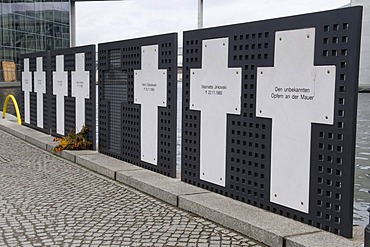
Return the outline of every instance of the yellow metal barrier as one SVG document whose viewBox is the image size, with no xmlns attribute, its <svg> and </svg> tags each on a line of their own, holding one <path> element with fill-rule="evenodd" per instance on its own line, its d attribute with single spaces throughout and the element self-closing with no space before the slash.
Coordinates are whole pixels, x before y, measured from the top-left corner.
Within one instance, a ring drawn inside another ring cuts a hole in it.
<svg viewBox="0 0 370 247">
<path fill-rule="evenodd" d="M 13 103 L 16 113 L 17 116 L 18 124 L 21 124 L 21 119 L 18 105 L 16 100 L 14 96 L 12 95 L 8 95 L 5 100 L 4 102 L 2 118 L 4 119 L 6 115 L 7 104 L 8 104 L 9 99 L 11 99 Z"/>
</svg>

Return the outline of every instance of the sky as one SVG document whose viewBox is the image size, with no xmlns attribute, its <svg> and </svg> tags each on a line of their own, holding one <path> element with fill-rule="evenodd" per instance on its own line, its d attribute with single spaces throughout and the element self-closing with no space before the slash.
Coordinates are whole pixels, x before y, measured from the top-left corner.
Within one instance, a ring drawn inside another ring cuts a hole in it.
<svg viewBox="0 0 370 247">
<path fill-rule="evenodd" d="M 86 2 L 76 2 L 76 22 L 77 36 L 76 41 L 77 45 L 84 45 L 101 43 L 142 37 L 166 33 L 179 32 L 179 44 L 181 47 L 182 41 L 182 32 L 184 31 L 196 29 L 198 22 L 198 0 L 120 0 L 122 1 Z M 320 11 L 337 8 L 350 3 L 350 0 L 204 0 L 204 21 L 203 25 L 205 28 L 253 21 Z"/>
</svg>

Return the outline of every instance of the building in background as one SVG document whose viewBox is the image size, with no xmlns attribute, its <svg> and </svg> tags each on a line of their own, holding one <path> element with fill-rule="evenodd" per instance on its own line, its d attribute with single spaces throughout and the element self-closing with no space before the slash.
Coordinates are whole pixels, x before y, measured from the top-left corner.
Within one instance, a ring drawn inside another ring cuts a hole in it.
<svg viewBox="0 0 370 247">
<path fill-rule="evenodd" d="M 17 66 L 19 62 L 20 53 L 21 54 L 52 49 L 64 48 L 70 46 L 70 34 L 69 25 L 70 21 L 69 10 L 70 6 L 68 0 L 0 0 L 0 62 L 5 61 L 14 62 Z"/>
<path fill-rule="evenodd" d="M 0 0 L 0 65 L 4 61 L 14 63 L 18 69 L 20 55 L 26 53 L 54 49 L 64 48 L 75 45 L 75 1 L 104 1 L 102 0 Z M 370 0 L 351 0 L 351 6 L 360 5 L 364 7 L 363 19 L 362 38 L 360 73 L 360 89 L 370 90 Z M 1 71 L 2 67 L 0 66 L 0 82 L 3 77 Z M 203 0 L 199 0 L 199 6 L 201 6 Z"/>
<path fill-rule="evenodd" d="M 360 68 L 360 72 L 359 85 L 360 90 L 370 90 L 370 0 L 351 0 L 351 6 L 361 5 L 364 8 L 363 11 L 362 36 L 361 45 Z"/>
</svg>

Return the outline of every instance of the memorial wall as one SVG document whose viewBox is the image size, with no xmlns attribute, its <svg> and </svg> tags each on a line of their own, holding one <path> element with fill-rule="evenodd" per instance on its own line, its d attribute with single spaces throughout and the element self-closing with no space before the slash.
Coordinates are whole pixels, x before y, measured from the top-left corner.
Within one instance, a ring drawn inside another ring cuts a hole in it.
<svg viewBox="0 0 370 247">
<path fill-rule="evenodd" d="M 95 45 L 56 50 L 26 54 L 21 55 L 22 78 L 21 82 L 22 92 L 22 97 L 21 112 L 23 124 L 54 136 L 66 136 L 72 129 L 79 133 L 84 125 L 90 130 L 88 138 L 93 144 L 93 149 L 96 149 L 96 99 L 95 86 L 96 82 L 95 75 L 96 68 L 95 61 Z"/>
<path fill-rule="evenodd" d="M 362 7 L 354 7 L 310 14 L 183 32 L 183 68 L 181 177 L 182 181 L 346 237 L 352 237 L 357 98 L 359 75 Z M 99 152 L 171 177 L 176 177 L 177 107 L 177 33 L 98 44 L 99 80 Z M 80 129 L 85 123 L 95 135 L 95 46 L 90 46 L 25 55 L 22 58 L 23 124 L 54 135 L 65 135 L 70 128 Z"/>
</svg>

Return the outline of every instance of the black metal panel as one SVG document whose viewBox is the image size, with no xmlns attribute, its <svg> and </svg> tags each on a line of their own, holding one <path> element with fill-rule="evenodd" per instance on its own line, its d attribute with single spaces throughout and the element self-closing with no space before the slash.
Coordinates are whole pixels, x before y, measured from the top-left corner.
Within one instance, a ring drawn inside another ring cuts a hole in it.
<svg viewBox="0 0 370 247">
<path fill-rule="evenodd" d="M 109 122 L 109 111 L 110 107 L 108 101 L 100 101 L 99 108 L 99 136 L 98 140 L 99 142 L 98 146 L 100 152 L 108 152 L 109 150 L 109 143 L 110 138 L 109 131 L 110 129 L 108 124 Z"/>
<path fill-rule="evenodd" d="M 30 95 L 30 125 L 33 126 L 37 126 L 37 107 L 36 109 L 37 103 L 37 94 L 35 92 L 31 92 Z"/>
<path fill-rule="evenodd" d="M 65 97 L 65 134 L 67 134 L 70 130 L 75 129 L 75 99 L 72 95 L 72 77 L 72 71 L 75 71 L 75 54 L 81 53 L 85 53 L 85 70 L 89 71 L 90 81 L 90 98 L 85 100 L 85 124 L 89 131 L 89 140 L 93 142 L 93 149 L 96 150 L 96 78 L 96 68 L 95 49 L 95 45 L 88 46 L 76 47 L 66 49 L 54 50 L 50 52 L 50 63 L 51 69 L 50 73 L 51 89 L 51 133 L 55 136 L 59 136 L 56 131 L 56 96 L 52 94 L 53 90 L 53 72 L 56 71 L 56 56 L 60 55 L 64 55 L 64 71 L 68 72 L 68 96 Z"/>
<path fill-rule="evenodd" d="M 24 112 L 24 91 L 21 84 L 22 91 L 21 95 L 20 104 L 19 106 L 23 125 L 27 126 L 46 133 L 50 133 L 50 94 L 50 72 L 49 74 L 50 65 L 48 61 L 50 56 L 48 51 L 43 52 L 39 52 L 26 54 L 21 55 L 20 66 L 21 64 L 21 71 L 24 71 L 24 59 L 29 59 L 30 72 L 32 72 L 32 91 L 30 94 L 30 124 L 25 123 L 24 118 L 25 117 Z M 36 57 L 43 57 L 43 70 L 46 76 L 46 92 L 43 97 L 43 118 L 44 116 L 43 128 L 39 128 L 37 125 L 37 95 L 34 91 L 34 73 L 36 70 Z"/>
<path fill-rule="evenodd" d="M 195 185 L 238 200 L 346 237 L 352 237 L 355 144 L 358 78 L 362 7 L 354 7 L 284 18 L 184 32 L 183 47 L 183 107 L 182 140 L 182 181 Z M 307 214 L 270 202 L 271 119 L 256 118 L 256 89 L 257 67 L 274 67 L 274 54 L 275 32 L 312 27 L 316 28 L 314 65 L 336 65 L 335 107 L 334 126 L 312 124 L 309 210 Z M 190 69 L 201 68 L 202 58 L 202 40 L 229 37 L 229 67 L 242 68 L 242 82 L 241 115 L 228 115 L 227 124 L 226 186 L 222 187 L 200 179 L 199 165 L 200 157 L 200 112 L 189 110 L 190 88 Z"/>
<path fill-rule="evenodd" d="M 176 119 L 177 65 L 177 34 L 167 34 L 163 35 L 142 38 L 109 43 L 99 44 L 99 127 L 99 152 L 131 163 L 171 177 L 176 177 Z M 133 103 L 134 93 L 134 70 L 141 70 L 141 46 L 159 45 L 159 69 L 167 69 L 167 107 L 159 107 L 158 120 L 158 166 L 141 161 L 140 156 L 140 106 Z"/>
</svg>

